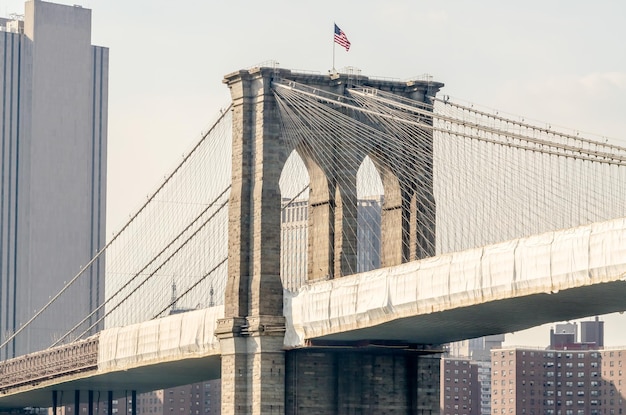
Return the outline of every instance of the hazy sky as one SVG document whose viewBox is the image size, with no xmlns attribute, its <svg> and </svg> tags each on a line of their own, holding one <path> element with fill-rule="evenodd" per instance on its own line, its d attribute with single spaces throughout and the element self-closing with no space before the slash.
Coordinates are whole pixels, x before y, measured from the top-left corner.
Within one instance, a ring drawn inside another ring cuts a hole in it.
<svg viewBox="0 0 626 415">
<path fill-rule="evenodd" d="M 364 75 L 405 79 L 428 73 L 446 85 L 441 93 L 505 112 L 614 138 L 626 137 L 626 24 L 626 3 L 621 0 L 592 2 L 573 0 L 563 1 L 527 0 L 523 2 L 479 1 L 350 0 L 346 1 L 252 1 L 76 0 L 58 2 L 92 8 L 92 44 L 110 47 L 108 159 L 108 235 L 112 235 L 181 158 L 229 99 L 228 89 L 220 82 L 225 74 L 269 60 L 279 61 L 281 67 L 326 73 L 332 67 L 333 47 L 332 39 L 333 21 L 339 25 L 353 44 L 349 52 L 336 48 L 336 68 L 352 66 L 360 69 Z M 626 345 L 626 317 L 606 316 L 606 342 L 610 345 Z M 544 327 L 506 338 L 509 344 L 547 345 L 548 329 Z M 0 0 L 0 15 L 24 12 L 22 0 Z"/>
</svg>

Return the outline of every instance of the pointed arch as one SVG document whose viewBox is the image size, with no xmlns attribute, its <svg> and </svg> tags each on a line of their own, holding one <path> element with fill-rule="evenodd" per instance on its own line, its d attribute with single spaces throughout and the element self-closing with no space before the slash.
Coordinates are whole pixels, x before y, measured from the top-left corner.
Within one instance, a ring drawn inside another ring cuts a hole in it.
<svg viewBox="0 0 626 415">
<path fill-rule="evenodd" d="M 381 251 L 382 245 L 381 222 L 381 212 L 384 195 L 384 190 L 382 180 L 380 175 L 374 164 L 369 156 L 365 156 L 357 172 L 357 272 L 363 272 L 379 268 L 381 265 Z"/>
<path fill-rule="evenodd" d="M 310 181 L 308 170 L 298 152 L 294 148 L 288 157 L 283 167 L 279 181 L 281 196 L 281 242 L 280 269 L 283 287 L 293 292 L 306 283 L 307 276 L 309 233 L 309 203 Z"/>
<path fill-rule="evenodd" d="M 409 222 L 409 216 L 407 206 L 410 202 L 410 194 L 402 184 L 397 166 L 393 167 L 393 161 L 388 158 L 388 153 L 378 149 L 369 154 L 370 158 L 380 177 L 384 196 L 381 211 L 381 266 L 386 267 L 400 264 L 406 262 L 410 256 L 409 241 L 410 237 Z"/>
</svg>

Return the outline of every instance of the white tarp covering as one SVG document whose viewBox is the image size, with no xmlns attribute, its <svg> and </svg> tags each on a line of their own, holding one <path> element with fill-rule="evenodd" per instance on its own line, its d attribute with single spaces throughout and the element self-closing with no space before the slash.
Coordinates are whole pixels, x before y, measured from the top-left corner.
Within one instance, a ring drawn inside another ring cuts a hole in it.
<svg viewBox="0 0 626 415">
<path fill-rule="evenodd" d="M 391 320 L 508 298 L 541 293 L 554 293 L 560 290 L 611 281 L 624 280 L 626 273 L 626 217 L 571 229 L 546 233 L 456 253 L 447 254 L 401 265 L 305 286 L 296 293 L 285 292 L 284 313 L 287 320 L 286 347 L 304 346 L 305 339 L 377 325 Z"/>
<path fill-rule="evenodd" d="M 183 356 L 205 356 L 211 354 L 219 354 L 219 343 L 214 334 L 217 320 L 224 317 L 224 306 L 218 306 L 207 309 L 187 312 L 128 326 L 103 330 L 99 336 L 98 371 L 119 370 L 151 363 L 178 359 Z"/>
</svg>

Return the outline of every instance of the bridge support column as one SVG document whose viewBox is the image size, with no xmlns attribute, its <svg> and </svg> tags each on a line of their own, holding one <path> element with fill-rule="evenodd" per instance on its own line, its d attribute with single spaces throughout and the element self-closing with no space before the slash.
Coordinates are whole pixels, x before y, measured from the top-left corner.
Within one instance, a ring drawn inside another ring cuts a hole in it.
<svg viewBox="0 0 626 415">
<path fill-rule="evenodd" d="M 433 137 L 431 131 L 423 130 L 419 137 L 407 136 L 393 144 L 405 150 L 399 151 L 394 147 L 383 149 L 374 154 L 374 162 L 381 176 L 384 189 L 384 200 L 381 219 L 382 237 L 382 266 L 391 266 L 435 255 L 435 200 L 433 194 Z M 419 101 L 429 102 L 428 96 L 434 96 L 439 89 L 427 87 L 426 90 L 410 92 L 406 96 Z M 432 125 L 432 119 L 425 116 L 422 122 Z"/>
<path fill-rule="evenodd" d="M 112 391 L 108 391 L 107 394 L 107 415 L 113 415 L 113 393 Z"/>
<path fill-rule="evenodd" d="M 267 414 L 284 414 L 284 393 L 285 353 L 283 347 L 284 318 L 249 318 L 244 321 L 236 319 L 231 320 L 235 323 L 230 332 L 226 331 L 227 320 L 220 320 L 221 330 L 219 334 L 222 360 L 221 411 L 222 415 Z"/>
<path fill-rule="evenodd" d="M 339 278 L 343 276 L 357 273 L 357 205 L 356 178 L 358 166 L 347 166 L 344 171 L 336 173 L 341 179 L 337 180 L 336 201 L 334 243 L 335 263 L 334 278 Z"/>
<path fill-rule="evenodd" d="M 335 193 L 331 194 L 329 190 L 331 186 L 326 175 L 320 167 L 316 164 L 309 162 L 307 167 L 309 172 L 310 178 L 309 211 L 309 225 L 308 229 L 309 235 L 307 277 L 308 281 L 313 281 L 326 279 L 330 279 L 333 274 L 334 268 L 334 245 L 330 242 L 334 240 L 334 231 Z"/>
<path fill-rule="evenodd" d="M 93 390 L 89 390 L 88 393 L 88 415 L 94 415 L 94 394 Z"/>
<path fill-rule="evenodd" d="M 58 391 L 54 390 L 53 392 L 52 390 L 52 413 L 53 415 L 57 415 L 58 399 Z"/>
<path fill-rule="evenodd" d="M 222 359 L 222 415 L 284 414 L 284 361 L 283 340 L 285 329 L 285 320 L 283 316 L 283 289 L 280 277 L 280 229 L 281 197 L 279 180 L 287 155 L 281 140 L 275 100 L 271 88 L 271 81 L 274 74 L 270 67 L 257 70 L 240 71 L 227 76 L 225 80 L 231 91 L 233 103 L 233 130 L 232 185 L 229 204 L 229 244 L 228 275 L 225 303 L 225 318 L 218 321 L 216 334 L 220 340 Z"/>
<path fill-rule="evenodd" d="M 414 351 L 384 350 L 348 350 L 309 349 L 288 351 L 286 355 L 286 396 L 285 415 L 319 414 L 324 415 L 375 414 L 389 415 L 439 414 L 439 400 L 440 360 L 439 355 L 421 355 Z"/>
<path fill-rule="evenodd" d="M 75 413 L 77 414 L 79 413 L 80 403 L 80 392 L 79 390 L 75 390 L 74 399 L 74 403 Z"/>
<path fill-rule="evenodd" d="M 409 231 L 410 221 L 410 200 L 406 195 L 406 191 L 398 187 L 396 182 L 396 187 L 387 185 L 385 189 L 384 200 L 381 213 L 381 231 L 382 235 L 381 248 L 382 254 L 381 256 L 382 266 L 391 266 L 400 264 L 410 260 L 410 235 Z M 382 182 L 386 184 L 386 180 Z"/>
<path fill-rule="evenodd" d="M 132 399 L 131 406 L 131 415 L 136 415 L 137 413 L 137 402 L 136 404 L 137 395 L 136 390 L 132 390 L 131 395 L 131 401 Z"/>
<path fill-rule="evenodd" d="M 307 279 L 313 281 L 324 279 L 337 278 L 357 272 L 357 193 L 356 178 L 360 161 L 364 155 L 356 156 L 346 149 L 335 148 L 336 157 L 345 163 L 340 170 L 327 160 L 314 160 L 316 156 L 308 153 L 303 147 L 300 154 L 305 157 L 305 161 L 310 177 L 309 210 L 309 233 Z M 342 138 L 337 136 L 336 142 L 341 142 Z"/>
</svg>

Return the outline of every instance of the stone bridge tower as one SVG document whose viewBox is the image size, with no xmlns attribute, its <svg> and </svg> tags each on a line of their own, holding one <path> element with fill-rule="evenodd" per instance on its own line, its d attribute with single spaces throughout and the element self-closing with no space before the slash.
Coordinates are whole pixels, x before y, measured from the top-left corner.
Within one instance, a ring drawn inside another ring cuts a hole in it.
<svg viewBox="0 0 626 415">
<path fill-rule="evenodd" d="M 222 358 L 222 411 L 223 415 L 246 414 L 294 414 L 303 402 L 295 395 L 309 392 L 286 386 L 286 379 L 291 379 L 309 365 L 318 365 L 304 355 L 298 355 L 298 359 L 287 358 L 283 345 L 285 322 L 283 315 L 283 290 L 280 274 L 281 195 L 279 181 L 285 163 L 292 150 L 281 136 L 281 124 L 272 82 L 291 81 L 341 95 L 352 85 L 362 85 L 422 101 L 435 94 L 443 84 L 424 81 L 399 82 L 369 79 L 362 76 L 301 74 L 282 69 L 264 67 L 235 72 L 226 76 L 224 82 L 230 87 L 233 104 L 233 127 L 232 186 L 229 207 L 229 267 L 225 303 L 225 318 L 219 321 L 217 334 L 220 339 Z M 434 211 L 432 192 L 432 151 L 429 165 L 420 169 L 422 177 L 416 182 L 407 170 L 397 171 L 398 159 L 404 157 L 404 165 L 415 165 L 417 159 L 411 154 L 393 154 L 383 148 L 360 149 L 346 148 L 346 137 L 337 137 L 336 150 L 348 161 L 340 170 L 331 168 L 304 150 L 306 146 L 295 145 L 307 168 L 310 178 L 308 279 L 337 278 L 356 268 L 356 244 L 356 173 L 364 157 L 369 154 L 382 178 L 385 195 L 382 217 L 382 266 L 390 266 L 433 254 L 434 223 L 417 233 L 420 213 L 426 205 Z M 335 397 L 330 409 L 328 396 L 308 397 L 308 408 L 319 413 L 339 413 L 341 397 Z M 413 392 L 406 392 L 401 405 L 406 413 L 418 405 Z M 317 375 L 323 377 L 333 376 L 332 366 L 337 364 L 337 356 L 317 356 L 336 363 L 318 362 L 329 371 Z M 352 358 L 354 367 L 362 366 L 367 357 Z M 397 359 L 393 356 L 389 372 L 396 371 Z M 327 380 L 331 386 L 341 380 Z M 432 150 L 432 139 L 427 144 Z M 290 408 L 284 408 L 288 400 Z"/>
</svg>

